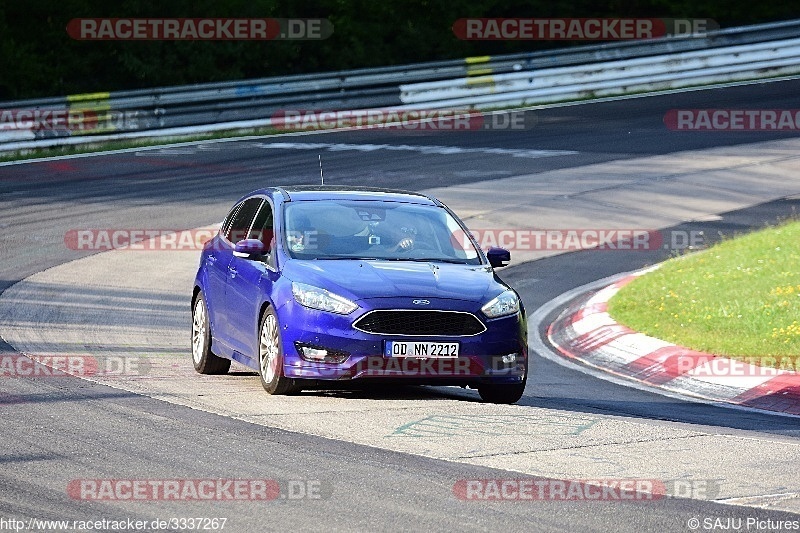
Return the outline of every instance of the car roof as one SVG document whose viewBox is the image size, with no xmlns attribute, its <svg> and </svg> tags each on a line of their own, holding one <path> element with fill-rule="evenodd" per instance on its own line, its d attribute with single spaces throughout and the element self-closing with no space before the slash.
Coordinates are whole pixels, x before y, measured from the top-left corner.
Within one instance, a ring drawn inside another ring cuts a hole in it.
<svg viewBox="0 0 800 533">
<path fill-rule="evenodd" d="M 354 200 L 369 200 L 402 202 L 441 206 L 441 202 L 431 196 L 411 191 L 370 187 L 345 186 L 295 185 L 291 186 L 270 187 L 251 193 L 248 197 L 257 194 L 277 194 L 282 196 L 284 201 Z"/>
</svg>

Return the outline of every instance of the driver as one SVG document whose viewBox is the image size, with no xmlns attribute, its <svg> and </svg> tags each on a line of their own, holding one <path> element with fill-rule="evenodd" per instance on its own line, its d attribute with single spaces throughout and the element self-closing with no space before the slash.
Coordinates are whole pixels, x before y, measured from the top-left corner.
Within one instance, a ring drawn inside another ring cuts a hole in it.
<svg viewBox="0 0 800 533">
<path fill-rule="evenodd" d="M 400 229 L 400 235 L 395 249 L 405 251 L 412 249 L 414 247 L 417 235 L 416 228 L 402 227 Z"/>
</svg>

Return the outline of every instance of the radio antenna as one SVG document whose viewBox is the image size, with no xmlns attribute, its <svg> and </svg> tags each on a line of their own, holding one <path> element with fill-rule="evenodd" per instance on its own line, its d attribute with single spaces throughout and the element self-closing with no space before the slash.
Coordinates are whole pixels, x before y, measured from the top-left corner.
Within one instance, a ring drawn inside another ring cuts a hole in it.
<svg viewBox="0 0 800 533">
<path fill-rule="evenodd" d="M 321 154 L 318 154 L 319 161 L 320 175 L 321 182 L 321 186 L 324 186 L 324 180 L 322 164 L 321 159 Z"/>
</svg>

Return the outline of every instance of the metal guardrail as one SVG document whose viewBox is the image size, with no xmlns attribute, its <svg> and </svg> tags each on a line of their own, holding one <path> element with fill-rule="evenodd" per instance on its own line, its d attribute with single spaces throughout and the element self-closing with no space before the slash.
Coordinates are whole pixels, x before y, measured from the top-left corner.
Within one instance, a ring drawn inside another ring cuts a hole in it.
<svg viewBox="0 0 800 533">
<path fill-rule="evenodd" d="M 401 99 L 410 109 L 422 104 L 427 108 L 442 108 L 541 104 L 555 101 L 612 95 L 629 92 L 671 89 L 707 83 L 729 82 L 763 76 L 800 73 L 800 38 L 784 40 L 622 60 L 493 76 L 401 85 Z"/>
<path fill-rule="evenodd" d="M 682 37 L 588 45 L 554 50 L 387 67 L 150 89 L 88 94 L 0 103 L 0 151 L 132 137 L 159 136 L 269 126 L 275 113 L 286 109 L 331 110 L 386 108 L 432 108 L 519 105 L 571 99 L 800 72 L 800 19 L 791 21 L 717 30 L 700 37 Z M 63 123 L 52 127 L 9 127 L 2 112 L 48 110 L 63 118 Z"/>
</svg>

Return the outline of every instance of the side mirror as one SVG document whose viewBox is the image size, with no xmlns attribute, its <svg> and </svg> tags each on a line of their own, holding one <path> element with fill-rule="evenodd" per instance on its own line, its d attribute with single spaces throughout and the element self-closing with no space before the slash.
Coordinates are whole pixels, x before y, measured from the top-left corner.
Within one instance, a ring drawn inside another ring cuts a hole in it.
<svg viewBox="0 0 800 533">
<path fill-rule="evenodd" d="M 233 254 L 234 256 L 247 259 L 255 259 L 268 252 L 267 246 L 261 241 L 257 239 L 246 239 L 236 242 Z"/>
<path fill-rule="evenodd" d="M 487 252 L 487 257 L 492 267 L 502 267 L 506 266 L 510 261 L 510 252 L 507 250 L 502 248 L 492 247 Z"/>
</svg>

